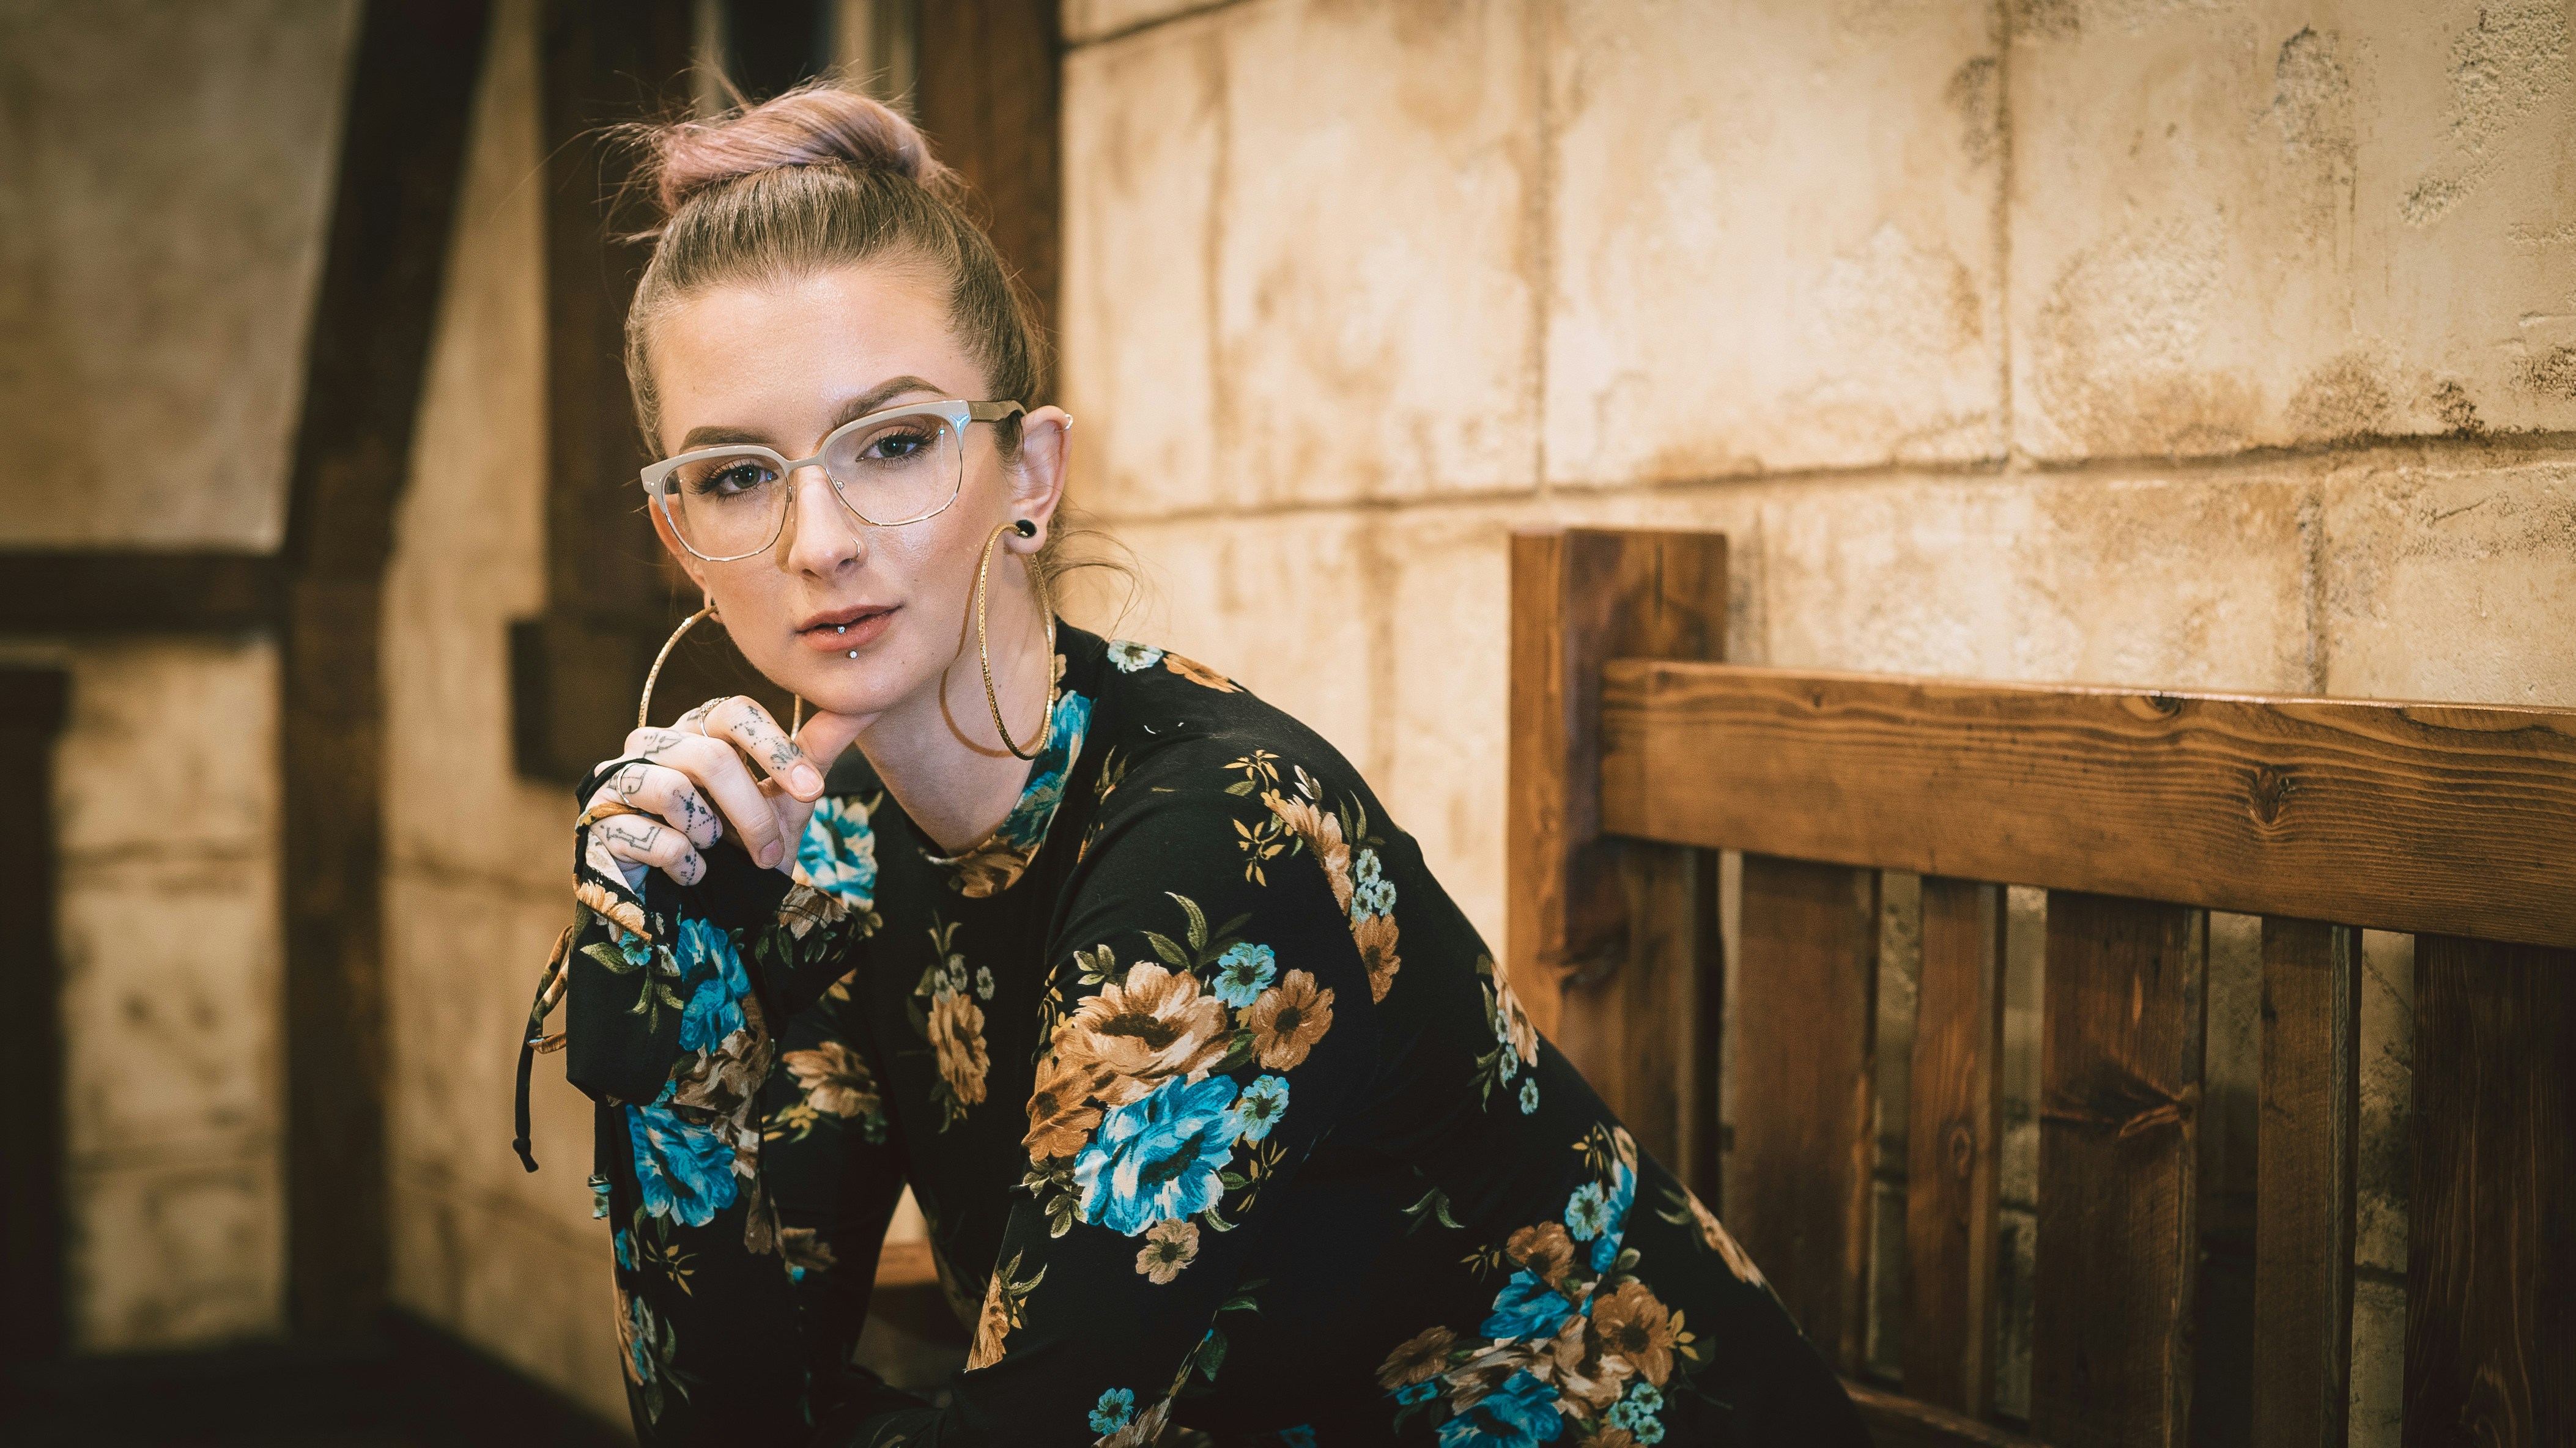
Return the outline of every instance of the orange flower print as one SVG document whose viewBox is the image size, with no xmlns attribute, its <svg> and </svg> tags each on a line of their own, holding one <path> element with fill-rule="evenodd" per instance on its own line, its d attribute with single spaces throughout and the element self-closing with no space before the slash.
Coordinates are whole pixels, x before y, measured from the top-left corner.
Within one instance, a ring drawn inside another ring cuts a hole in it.
<svg viewBox="0 0 2576 1448">
<path fill-rule="evenodd" d="M 1354 894 L 1349 843 L 1344 838 L 1339 818 L 1311 803 L 1272 791 L 1262 794 L 1263 803 L 1304 843 L 1325 873 L 1339 908 L 1348 913 Z"/>
<path fill-rule="evenodd" d="M 825 1039 L 815 1049 L 786 1052 L 782 1059 L 803 1092 L 805 1102 L 818 1112 L 847 1119 L 879 1110 L 881 1103 L 877 1086 L 866 1063 L 842 1041 Z"/>
<path fill-rule="evenodd" d="M 1110 1078 L 1098 1093 L 1113 1107 L 1141 1099 L 1173 1075 L 1196 1081 L 1225 1054 L 1225 1007 L 1213 996 L 1202 993 L 1196 977 L 1145 961 L 1129 968 L 1123 983 L 1111 984 L 1084 1001 L 1054 1034 L 1054 1051 L 1069 1065 L 1096 1065 Z"/>
<path fill-rule="evenodd" d="M 1447 1353 L 1458 1337 L 1450 1328 L 1435 1325 L 1414 1336 L 1391 1351 L 1378 1369 L 1377 1380 L 1381 1387 L 1390 1390 L 1427 1380 L 1441 1372 L 1447 1365 Z"/>
<path fill-rule="evenodd" d="M 1332 1024 L 1333 990 L 1319 989 L 1312 973 L 1294 969 L 1243 1013 L 1243 1024 L 1253 1031 L 1257 1059 L 1265 1069 L 1285 1071 L 1301 1064 Z"/>
<path fill-rule="evenodd" d="M 1670 1374 L 1675 1337 L 1668 1310 L 1643 1283 L 1632 1280 L 1595 1301 L 1592 1323 L 1604 1354 L 1614 1354 L 1626 1360 L 1649 1382 L 1660 1388 Z"/>
<path fill-rule="evenodd" d="M 1137 1254 L 1135 1270 L 1157 1284 L 1167 1284 L 1196 1259 L 1199 1243 L 1199 1230 L 1195 1224 L 1179 1220 L 1167 1220 L 1150 1227 L 1145 1235 L 1145 1245 Z"/>
<path fill-rule="evenodd" d="M 1209 667 L 1180 655 L 1166 651 L 1163 656 L 1163 664 L 1169 671 L 1215 691 L 1226 693 L 1240 692 L 1238 686 Z"/>
<path fill-rule="evenodd" d="M 1356 916 L 1352 925 L 1352 936 L 1368 974 L 1372 1002 L 1383 1001 L 1401 965 L 1397 952 L 1398 931 L 1392 914 Z"/>
<path fill-rule="evenodd" d="M 963 1107 L 983 1102 L 989 1059 L 982 1033 L 983 1013 L 970 997 L 962 993 L 943 991 L 933 998 L 928 1013 L 928 1029 L 940 1075 Z"/>
<path fill-rule="evenodd" d="M 1107 1086 L 1113 1077 L 1095 1064 L 1051 1054 L 1038 1065 L 1036 1082 L 1028 1106 L 1030 1128 L 1023 1141 L 1033 1162 L 1071 1156 L 1079 1151 L 1101 1118 L 1101 1109 L 1089 1099 Z"/>
</svg>

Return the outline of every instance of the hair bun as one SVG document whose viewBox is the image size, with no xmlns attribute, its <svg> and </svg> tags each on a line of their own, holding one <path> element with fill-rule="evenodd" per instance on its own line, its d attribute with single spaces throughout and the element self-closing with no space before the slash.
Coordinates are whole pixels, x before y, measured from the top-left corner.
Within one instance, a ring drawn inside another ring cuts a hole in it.
<svg viewBox="0 0 2576 1448">
<path fill-rule="evenodd" d="M 880 102 L 829 82 L 811 82 L 717 120 L 681 122 L 655 128 L 649 133 L 651 190 L 667 216 L 704 191 L 759 173 L 784 168 L 833 165 L 899 175 L 929 187 L 943 186 L 953 174 L 932 155 L 925 137 L 909 119 Z"/>
</svg>

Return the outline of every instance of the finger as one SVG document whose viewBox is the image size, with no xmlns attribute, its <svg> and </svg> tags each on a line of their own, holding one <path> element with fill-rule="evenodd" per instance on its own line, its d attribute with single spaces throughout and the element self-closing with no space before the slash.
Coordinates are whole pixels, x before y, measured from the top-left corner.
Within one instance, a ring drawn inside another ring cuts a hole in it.
<svg viewBox="0 0 2576 1448">
<path fill-rule="evenodd" d="M 707 726 L 717 737 L 730 739 L 770 777 L 801 802 L 818 798 L 824 785 L 823 773 L 759 702 L 746 696 L 735 696 L 712 705 L 706 717 Z"/>
<path fill-rule="evenodd" d="M 613 857 L 659 868 L 681 885 L 693 885 L 705 876 L 705 862 L 697 850 L 676 830 L 645 815 L 622 815 L 593 824 L 590 839 L 603 845 Z"/>
<path fill-rule="evenodd" d="M 735 840 L 764 868 L 776 864 L 780 851 L 780 826 L 774 809 L 729 738 L 704 737 L 693 732 L 675 735 L 668 744 L 649 753 L 648 760 L 684 773 L 732 825 Z"/>
<path fill-rule="evenodd" d="M 795 737 L 808 758 L 823 764 L 836 760 L 854 740 L 862 721 L 854 717 L 825 713 L 808 720 Z M 819 793 L 813 800 L 801 800 L 791 795 L 772 799 L 786 838 L 801 841 L 820 799 Z"/>
<path fill-rule="evenodd" d="M 680 831 L 698 848 L 710 847 L 722 834 L 721 818 L 685 773 L 661 764 L 638 760 L 620 766 L 605 780 L 593 800 L 612 799 L 658 817 Z"/>
</svg>

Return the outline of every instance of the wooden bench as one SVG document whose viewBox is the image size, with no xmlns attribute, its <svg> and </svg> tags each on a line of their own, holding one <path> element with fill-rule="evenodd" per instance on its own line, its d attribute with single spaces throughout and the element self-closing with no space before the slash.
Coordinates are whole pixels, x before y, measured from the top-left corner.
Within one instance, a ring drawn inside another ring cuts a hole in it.
<svg viewBox="0 0 2576 1448">
<path fill-rule="evenodd" d="M 2190 1440 L 2199 1230 L 2195 1186 L 2209 909 L 2263 917 L 2251 1443 L 2316 1448 L 2346 1443 L 2357 1153 L 2360 928 L 2416 936 L 2404 1442 L 2565 1446 L 2576 1435 L 2576 711 L 1990 684 L 1724 665 L 1725 540 L 1709 534 L 1555 530 L 1513 538 L 1508 963 L 1534 1014 L 1655 1152 L 1717 1202 L 1816 1345 L 1846 1374 L 1883 1443 L 2181 1444 Z M 2047 890 L 2029 1419 L 2006 1427 L 1993 1414 L 2004 885 Z M 1920 984 L 1907 1133 L 1902 1393 L 1860 1383 L 1872 1162 L 1881 870 L 1922 876 Z M 1720 958 L 1716 852 L 1742 851 L 1738 960 Z M 1736 1012 L 1732 1151 L 1722 1151 L 1716 1116 L 1721 1012 Z"/>
</svg>

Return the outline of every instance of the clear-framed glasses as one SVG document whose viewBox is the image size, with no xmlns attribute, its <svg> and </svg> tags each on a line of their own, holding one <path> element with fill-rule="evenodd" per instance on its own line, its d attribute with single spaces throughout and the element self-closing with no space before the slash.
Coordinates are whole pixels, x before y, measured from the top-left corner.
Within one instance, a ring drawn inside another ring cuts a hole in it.
<svg viewBox="0 0 2576 1448">
<path fill-rule="evenodd" d="M 997 421 L 1026 412 L 1019 402 L 946 400 L 890 407 L 842 425 L 824 438 L 815 456 L 795 461 L 758 444 L 735 444 L 690 451 L 644 468 L 639 481 L 685 548 L 705 562 L 726 562 L 762 553 L 780 538 L 794 494 L 792 475 L 809 466 L 821 465 L 840 504 L 861 521 L 879 527 L 901 526 L 935 517 L 956 501 L 962 481 L 965 430 L 972 421 Z"/>
</svg>

